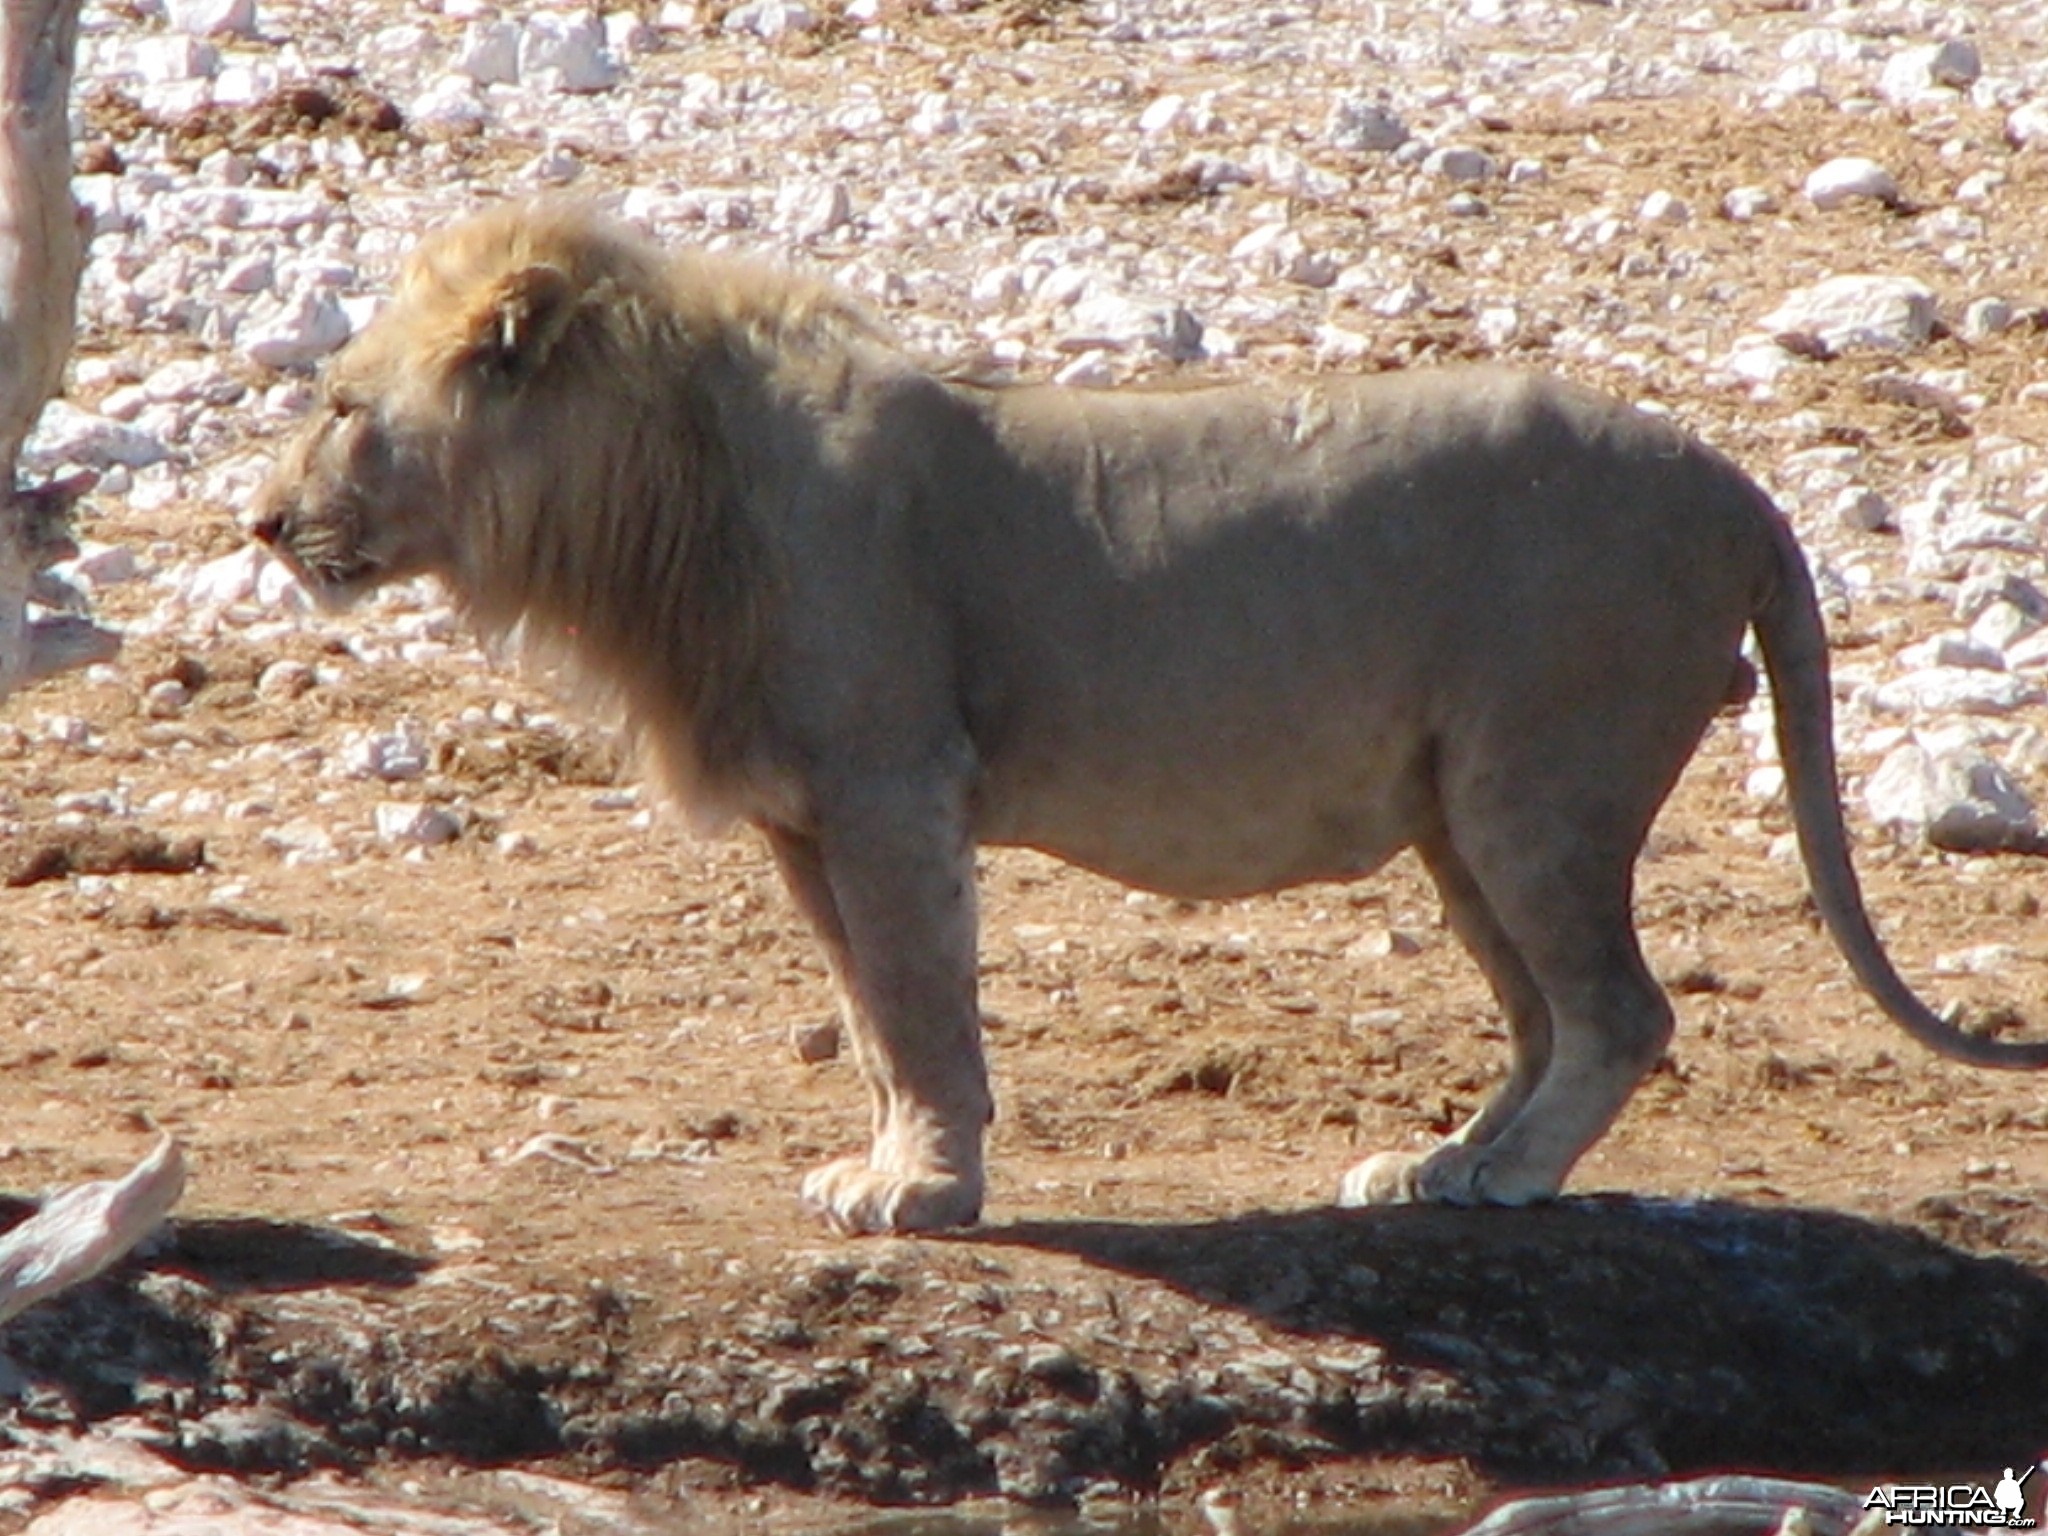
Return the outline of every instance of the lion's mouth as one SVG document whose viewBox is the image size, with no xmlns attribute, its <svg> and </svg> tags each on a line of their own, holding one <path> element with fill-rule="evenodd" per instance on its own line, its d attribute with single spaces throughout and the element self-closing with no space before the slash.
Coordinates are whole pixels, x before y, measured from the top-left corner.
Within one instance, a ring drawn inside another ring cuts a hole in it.
<svg viewBox="0 0 2048 1536">
<path fill-rule="evenodd" d="M 359 551 L 319 547 L 320 541 L 308 539 L 294 526 L 294 520 L 284 513 L 273 513 L 258 520 L 250 529 L 252 538 L 286 566 L 316 605 L 327 612 L 346 609 L 382 582 L 382 567 Z"/>
</svg>

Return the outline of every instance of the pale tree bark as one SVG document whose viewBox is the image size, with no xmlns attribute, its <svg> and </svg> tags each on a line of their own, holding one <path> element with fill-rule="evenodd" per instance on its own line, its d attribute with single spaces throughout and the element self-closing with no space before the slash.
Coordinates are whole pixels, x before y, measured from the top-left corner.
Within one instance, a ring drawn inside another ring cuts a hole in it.
<svg viewBox="0 0 2048 1536">
<path fill-rule="evenodd" d="M 71 152 L 68 115 L 81 0 L 0 0 L 0 698 L 38 678 L 112 654 L 113 637 L 76 617 L 60 616 L 31 625 L 26 612 L 39 569 L 69 552 L 69 506 L 91 483 L 74 481 L 33 489 L 17 488 L 17 464 L 22 445 L 45 405 L 60 388 L 72 345 L 77 295 L 85 252 L 84 214 L 71 194 Z"/>
<path fill-rule="evenodd" d="M 17 484 L 20 449 L 49 399 L 59 391 L 72 346 L 77 295 L 86 246 L 83 212 L 72 196 L 69 109 L 81 0 L 0 0 L 0 699 L 43 676 L 112 655 L 115 638 L 75 615 L 57 614 L 31 622 L 27 610 L 44 566 L 75 551 L 68 532 L 71 504 L 93 484 L 89 474 L 32 488 Z M 109 1266 L 159 1223 L 183 1186 L 183 1163 L 177 1147 L 168 1138 L 125 1179 L 75 1187 L 49 1198 L 37 1216 L 0 1239 L 0 1320 Z"/>
<path fill-rule="evenodd" d="M 0 1324 L 36 1302 L 97 1275 L 120 1258 L 159 1226 L 183 1190 L 185 1168 L 181 1151 L 172 1139 L 164 1136 L 157 1147 L 123 1178 L 77 1185 L 49 1197 L 34 1216 L 0 1237 Z"/>
</svg>

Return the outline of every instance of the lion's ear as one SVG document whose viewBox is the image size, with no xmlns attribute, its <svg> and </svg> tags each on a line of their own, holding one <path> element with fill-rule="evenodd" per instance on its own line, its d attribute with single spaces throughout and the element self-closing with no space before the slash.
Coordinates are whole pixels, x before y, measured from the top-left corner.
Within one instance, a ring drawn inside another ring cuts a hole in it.
<svg viewBox="0 0 2048 1536">
<path fill-rule="evenodd" d="M 469 318 L 467 338 L 459 365 L 490 382 L 518 383 L 537 373 L 574 315 L 578 301 L 569 274 L 554 265 L 535 264 L 506 275 L 486 292 Z"/>
</svg>

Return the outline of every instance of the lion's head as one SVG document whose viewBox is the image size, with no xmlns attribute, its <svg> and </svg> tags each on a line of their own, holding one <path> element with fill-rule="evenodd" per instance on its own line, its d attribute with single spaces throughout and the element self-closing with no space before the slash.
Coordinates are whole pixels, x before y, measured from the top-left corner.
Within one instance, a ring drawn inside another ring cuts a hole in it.
<svg viewBox="0 0 2048 1536">
<path fill-rule="evenodd" d="M 407 259 L 391 300 L 326 369 L 313 412 L 285 448 L 257 509 L 253 532 L 292 566 L 321 604 L 338 607 L 393 579 L 438 575 L 486 632 L 517 632 L 617 696 L 666 757 L 687 744 L 696 766 L 669 765 L 687 783 L 732 767 L 755 726 L 754 684 L 778 600 L 775 562 L 748 496 L 748 465 L 774 459 L 772 400 L 794 358 L 814 381 L 854 335 L 874 335 L 855 310 L 824 286 L 740 262 L 666 252 L 622 226 L 573 205 L 503 206 L 429 236 Z"/>
</svg>

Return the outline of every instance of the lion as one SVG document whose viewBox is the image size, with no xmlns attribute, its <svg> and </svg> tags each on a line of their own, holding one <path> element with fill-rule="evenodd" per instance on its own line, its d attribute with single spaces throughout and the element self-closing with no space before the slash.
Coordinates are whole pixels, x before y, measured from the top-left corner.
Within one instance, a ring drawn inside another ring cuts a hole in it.
<svg viewBox="0 0 2048 1536">
<path fill-rule="evenodd" d="M 1376 1154 L 1342 1176 L 1340 1202 L 1516 1205 L 1552 1198 L 1667 1048 L 1674 1012 L 1644 962 L 1630 913 L 1634 864 L 1652 821 L 1717 710 L 1752 677 L 1740 648 L 1753 631 L 1770 681 L 1791 809 L 1818 912 L 1861 985 L 1910 1036 L 1945 1056 L 1994 1068 L 2048 1066 L 2048 1044 L 1977 1038 L 1945 1022 L 1907 987 L 1879 944 L 1860 897 L 1838 798 L 1825 635 L 1809 571 L 1785 519 L 1737 466 L 1666 421 L 1558 379 L 1483 366 L 1124 390 L 965 381 L 919 366 L 853 301 L 828 285 L 748 260 L 671 250 L 584 207 L 510 204 L 427 236 L 407 260 L 390 301 L 335 358 L 258 504 L 253 530 L 328 607 L 422 572 L 440 576 L 483 630 L 539 641 L 624 708 L 667 787 L 700 824 L 757 827 L 826 955 L 873 1111 L 871 1144 L 808 1174 L 802 1196 L 843 1232 L 933 1230 L 980 1219 L 991 1096 L 979 1033 L 974 852 L 978 845 L 1022 845 L 1175 898 L 1228 898 L 1365 875 L 1414 847 L 1511 1027 L 1506 1078 L 1466 1125 L 1427 1152 Z"/>
</svg>

